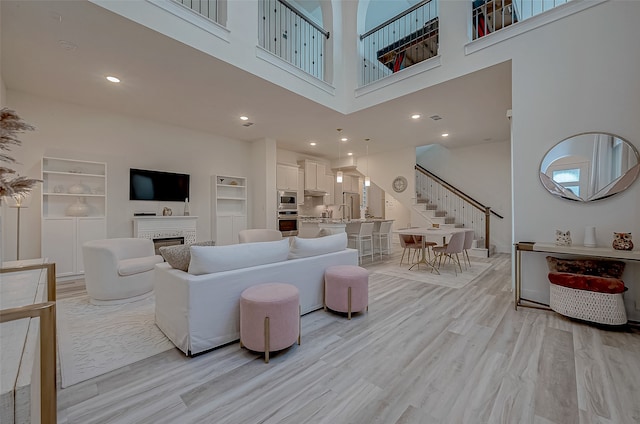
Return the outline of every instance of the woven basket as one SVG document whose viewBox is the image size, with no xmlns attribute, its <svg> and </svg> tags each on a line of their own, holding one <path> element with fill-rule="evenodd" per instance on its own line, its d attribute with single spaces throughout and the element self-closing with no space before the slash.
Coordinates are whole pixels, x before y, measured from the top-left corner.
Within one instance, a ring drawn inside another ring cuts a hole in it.
<svg viewBox="0 0 640 424">
<path fill-rule="evenodd" d="M 622 293 L 613 294 L 574 289 L 550 283 L 550 308 L 555 311 L 563 315 L 574 318 L 597 323 L 611 325 L 620 325 L 628 323 Z"/>
</svg>

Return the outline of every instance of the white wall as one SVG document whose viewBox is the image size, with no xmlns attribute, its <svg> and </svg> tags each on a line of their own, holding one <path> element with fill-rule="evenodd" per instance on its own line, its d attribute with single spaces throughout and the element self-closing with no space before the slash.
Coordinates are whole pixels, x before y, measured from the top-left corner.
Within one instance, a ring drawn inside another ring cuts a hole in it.
<svg viewBox="0 0 640 424">
<path fill-rule="evenodd" d="M 598 246 L 610 246 L 614 230 L 640 234 L 640 182 L 636 181 L 627 191 L 611 198 L 587 204 L 568 201 L 552 196 L 543 189 L 538 177 L 540 163 L 546 152 L 558 142 L 574 134 L 589 131 L 614 133 L 624 138 L 640 149 L 640 50 L 637 42 L 640 38 L 640 26 L 636 23 L 640 13 L 640 2 L 613 1 L 604 3 L 563 20 L 561 25 L 549 25 L 531 32 L 529 37 L 512 40 L 513 116 L 512 134 L 513 150 L 514 241 L 554 241 L 555 229 L 571 230 L 574 244 L 583 244 L 585 226 L 596 226 Z M 547 271 L 543 254 L 523 254 L 523 297 L 547 303 L 548 299 Z M 629 263 L 624 278 L 630 289 L 625 295 L 628 311 L 632 311 L 634 299 L 640 305 L 640 265 Z M 612 31 L 595 31 L 606 22 Z M 639 311 L 633 311 L 636 320 L 640 317 Z"/>
<path fill-rule="evenodd" d="M 8 90 L 8 105 L 17 111 L 23 119 L 36 127 L 35 131 L 23 134 L 23 148 L 16 149 L 16 157 L 21 163 L 19 173 L 40 179 L 40 164 L 43 156 L 48 156 L 107 162 L 108 181 L 107 196 L 108 206 L 107 237 L 128 237 L 132 235 L 132 218 L 134 212 L 147 210 L 159 213 L 165 205 L 180 213 L 183 209 L 183 202 L 129 201 L 129 168 L 133 167 L 191 174 L 190 214 L 199 217 L 197 224 L 197 240 L 211 239 L 210 222 L 210 176 L 216 174 L 251 175 L 251 152 L 250 143 L 225 138 L 215 135 L 67 103 L 60 102 L 20 92 Z M 40 186 L 34 192 L 34 199 L 30 207 L 23 210 L 21 217 L 21 259 L 40 257 Z M 11 210 L 6 210 L 7 214 L 4 221 L 5 245 L 5 260 L 15 259 L 14 215 Z"/>
<path fill-rule="evenodd" d="M 248 215 L 251 216 L 249 228 L 260 228 L 277 229 L 276 221 L 277 213 L 277 200 L 274 187 L 276 187 L 276 159 L 277 155 L 276 142 L 274 139 L 264 139 L 251 143 L 251 152 L 252 174 L 249 184 L 250 197 L 251 201 L 248 205 Z"/>
<path fill-rule="evenodd" d="M 440 145 L 432 145 L 426 148 L 418 148 L 417 163 L 444 180 L 504 217 L 500 219 L 495 216 L 491 215 L 491 234 L 490 241 L 496 248 L 497 252 L 511 253 L 512 249 L 511 222 L 511 196 L 510 141 L 502 141 L 482 144 L 463 148 L 449 149 Z"/>
</svg>

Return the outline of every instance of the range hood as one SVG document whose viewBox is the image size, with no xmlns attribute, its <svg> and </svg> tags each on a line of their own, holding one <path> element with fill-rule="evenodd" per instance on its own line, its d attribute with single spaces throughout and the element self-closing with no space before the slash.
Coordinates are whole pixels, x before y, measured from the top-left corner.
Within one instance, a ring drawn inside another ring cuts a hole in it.
<svg viewBox="0 0 640 424">
<path fill-rule="evenodd" d="M 306 196 L 319 197 L 326 195 L 327 193 L 326 191 L 316 190 L 309 190 L 305 189 L 304 191 L 304 195 Z"/>
</svg>

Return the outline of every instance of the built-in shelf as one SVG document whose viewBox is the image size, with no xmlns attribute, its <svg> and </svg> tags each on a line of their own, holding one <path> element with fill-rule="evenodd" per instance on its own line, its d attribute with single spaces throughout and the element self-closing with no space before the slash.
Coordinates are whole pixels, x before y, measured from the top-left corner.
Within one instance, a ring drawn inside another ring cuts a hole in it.
<svg viewBox="0 0 640 424">
<path fill-rule="evenodd" d="M 106 238 L 107 184 L 107 163 L 62 158 L 44 157 L 42 161 L 42 196 L 41 255 L 56 263 L 56 277 L 73 277 L 83 274 L 84 270 L 82 244 L 91 240 Z"/>
<path fill-rule="evenodd" d="M 238 243 L 238 233 L 247 227 L 247 181 L 245 177 L 222 175 L 216 175 L 212 177 L 212 239 L 216 241 L 216 245 L 225 245 Z"/>
</svg>

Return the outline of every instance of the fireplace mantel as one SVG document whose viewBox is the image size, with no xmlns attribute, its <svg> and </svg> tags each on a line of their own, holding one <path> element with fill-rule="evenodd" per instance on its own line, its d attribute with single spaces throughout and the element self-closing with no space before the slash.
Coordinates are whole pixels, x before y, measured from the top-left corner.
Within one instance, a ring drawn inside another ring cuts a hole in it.
<svg viewBox="0 0 640 424">
<path fill-rule="evenodd" d="M 133 236 L 139 238 L 155 239 L 173 237 L 184 237 L 185 244 L 191 244 L 196 242 L 196 230 L 197 216 L 137 216 L 133 218 Z"/>
</svg>

